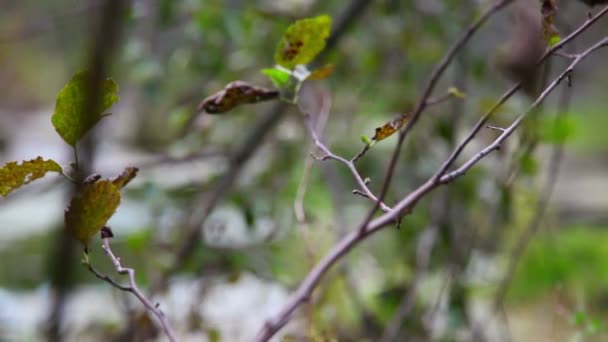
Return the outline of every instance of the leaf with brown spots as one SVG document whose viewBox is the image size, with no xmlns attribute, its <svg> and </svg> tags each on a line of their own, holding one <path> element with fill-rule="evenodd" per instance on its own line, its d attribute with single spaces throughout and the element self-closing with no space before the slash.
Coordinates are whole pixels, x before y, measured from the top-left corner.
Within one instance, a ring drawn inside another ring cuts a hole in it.
<svg viewBox="0 0 608 342">
<path fill-rule="evenodd" d="M 290 70 L 299 64 L 306 64 L 312 61 L 324 48 L 331 31 L 331 18 L 327 15 L 321 15 L 316 17 L 299 20 L 288 27 L 277 47 L 275 54 L 275 62 L 280 65 Z"/>
<path fill-rule="evenodd" d="M 74 197 L 65 213 L 65 226 L 69 235 L 83 244 L 86 249 L 90 239 L 102 228 L 111 217 L 119 206 L 121 198 L 119 188 L 111 180 L 100 180 L 83 184 L 80 193 Z"/>
<path fill-rule="evenodd" d="M 218 114 L 226 112 L 240 105 L 250 103 L 255 103 L 272 100 L 278 98 L 279 94 L 278 90 L 273 90 L 254 86 L 242 81 L 233 81 L 228 84 L 220 91 L 206 98 L 199 104 L 198 108 L 199 112 L 203 110 L 207 113 L 212 114 Z"/>
<path fill-rule="evenodd" d="M 45 160 L 41 157 L 37 157 L 35 160 L 23 161 L 20 165 L 16 162 L 7 162 L 0 170 L 0 196 L 7 196 L 12 191 L 39 178 L 41 178 L 48 172 L 56 172 L 63 173 L 61 168 L 54 160 Z"/>
<path fill-rule="evenodd" d="M 388 122 L 382 126 L 375 129 L 375 134 L 371 139 L 375 141 L 380 141 L 385 139 L 391 136 L 407 123 L 408 119 L 409 121 L 410 114 L 408 111 L 407 113 L 401 114 L 396 118 Z"/>
<path fill-rule="evenodd" d="M 79 193 L 73 197 L 69 206 L 65 213 L 65 226 L 68 234 L 83 244 L 86 249 L 89 240 L 99 231 L 104 227 L 106 223 L 112 216 L 120 204 L 121 197 L 120 190 L 130 182 L 137 174 L 139 168 L 133 167 L 128 167 L 119 175 L 112 180 L 102 179 L 100 175 L 94 174 L 87 177 L 83 183 Z"/>
</svg>

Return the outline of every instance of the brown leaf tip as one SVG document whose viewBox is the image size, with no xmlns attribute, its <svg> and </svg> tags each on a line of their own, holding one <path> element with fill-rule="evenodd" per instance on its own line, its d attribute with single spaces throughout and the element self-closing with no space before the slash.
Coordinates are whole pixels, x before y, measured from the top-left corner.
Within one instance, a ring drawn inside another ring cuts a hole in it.
<svg viewBox="0 0 608 342">
<path fill-rule="evenodd" d="M 102 240 L 103 239 L 112 238 L 114 237 L 114 235 L 110 227 L 108 226 L 103 226 L 100 231 Z"/>
</svg>

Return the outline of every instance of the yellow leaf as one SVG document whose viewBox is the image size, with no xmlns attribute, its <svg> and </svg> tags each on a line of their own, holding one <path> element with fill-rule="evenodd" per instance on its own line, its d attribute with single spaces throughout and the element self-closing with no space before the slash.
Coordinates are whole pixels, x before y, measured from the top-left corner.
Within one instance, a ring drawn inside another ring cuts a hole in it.
<svg viewBox="0 0 608 342">
<path fill-rule="evenodd" d="M 65 226 L 68 234 L 83 244 L 86 248 L 90 239 L 102 228 L 111 217 L 119 206 L 121 197 L 119 189 L 111 180 L 101 180 L 93 182 L 84 183 L 80 193 L 74 197 L 65 213 Z"/>
<path fill-rule="evenodd" d="M 401 114 L 393 120 L 388 122 L 382 126 L 375 129 L 375 134 L 371 140 L 380 141 L 389 137 L 397 131 L 406 124 L 409 119 L 410 113 Z"/>
<path fill-rule="evenodd" d="M 328 64 L 326 65 L 313 71 L 309 77 L 306 79 L 311 80 L 320 80 L 325 79 L 331 75 L 335 69 L 333 64 Z"/>
<path fill-rule="evenodd" d="M 9 194 L 12 191 L 39 178 L 41 178 L 48 172 L 62 172 L 61 168 L 54 160 L 45 160 L 41 157 L 37 157 L 35 160 L 23 161 L 20 165 L 15 162 L 7 162 L 0 170 L 0 195 L 5 196 Z"/>
</svg>

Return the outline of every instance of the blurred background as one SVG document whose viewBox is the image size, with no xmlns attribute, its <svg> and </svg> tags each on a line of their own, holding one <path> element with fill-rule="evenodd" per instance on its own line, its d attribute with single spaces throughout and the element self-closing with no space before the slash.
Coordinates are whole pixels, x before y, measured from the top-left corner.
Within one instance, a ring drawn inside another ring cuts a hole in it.
<svg viewBox="0 0 608 342">
<path fill-rule="evenodd" d="M 361 135 L 373 136 L 375 129 L 413 106 L 431 70 L 450 45 L 490 2 L 469 0 L 404 0 L 350 1 L 136 0 L 124 3 L 119 14 L 100 20 L 114 1 L 39 0 L 0 1 L 0 164 L 44 156 L 68 168 L 74 155 L 50 124 L 56 95 L 71 77 L 101 55 L 106 73 L 119 83 L 121 100 L 78 148 L 87 170 L 112 178 L 129 165 L 140 167 L 139 176 L 125 188 L 121 206 L 109 223 L 115 234 L 113 245 L 125 266 L 135 268 L 139 286 L 159 303 L 183 341 L 248 341 L 283 304 L 311 268 L 343 236 L 364 220 L 372 202 L 351 193 L 357 186 L 347 168 L 336 162 L 311 160 L 311 140 L 296 106 L 267 103 L 243 106 L 223 115 L 198 114 L 197 103 L 235 79 L 271 88 L 261 69 L 274 66 L 274 50 L 285 28 L 297 18 L 329 13 L 334 20 L 334 34 L 318 61 L 336 66 L 328 80 L 310 82 L 307 89 L 331 94 L 332 105 L 323 136 L 332 151 L 349 159 L 362 149 Z M 486 158 L 460 179 L 424 198 L 398 229 L 389 227 L 357 247 L 324 278 L 312 299 L 276 337 L 290 341 L 596 341 L 608 340 L 608 163 L 606 51 L 599 51 L 576 67 L 571 88 L 560 86 L 544 105 L 500 151 Z M 66 180 L 53 174 L 0 199 L 0 341 L 139 341 L 165 339 L 134 298 L 95 278 L 81 263 L 81 248 L 63 233 L 63 212 L 74 190 Z M 427 110 L 406 142 L 386 201 L 390 206 L 429 178 L 480 117 L 512 84 L 496 67 L 501 55 L 529 35 L 512 6 L 493 16 L 449 67 L 434 93 L 438 97 L 454 86 L 467 95 L 464 99 L 451 99 Z M 396 137 L 377 143 L 356 165 L 374 193 L 379 193 Z M 586 20 L 589 8 L 577 1 L 558 0 L 557 28 L 563 37 Z M 503 106 L 491 124 L 505 127 L 532 102 L 528 96 L 518 93 Z M 582 51 L 608 32 L 606 17 L 574 41 L 565 51 Z M 494 139 L 500 132 L 485 128 L 465 151 L 457 165 Z M 90 247 L 93 265 L 123 282 L 101 251 L 99 239 Z M 547 80 L 561 72 L 568 60 L 553 56 Z M 520 1 L 521 5 L 538 15 L 538 1 Z M 303 207 L 303 219 L 295 214 L 293 205 Z M 102 44 L 113 29 L 113 44 Z"/>
</svg>

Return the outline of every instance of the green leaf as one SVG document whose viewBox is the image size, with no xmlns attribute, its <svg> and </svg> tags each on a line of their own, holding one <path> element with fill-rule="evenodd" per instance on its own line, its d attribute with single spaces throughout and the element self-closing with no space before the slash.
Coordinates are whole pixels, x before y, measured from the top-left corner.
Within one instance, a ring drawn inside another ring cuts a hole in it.
<svg viewBox="0 0 608 342">
<path fill-rule="evenodd" d="M 44 160 L 41 156 L 35 159 L 27 161 L 23 161 L 20 165 L 15 162 L 7 162 L 0 170 L 0 195 L 7 196 L 12 191 L 39 178 L 41 178 L 48 172 L 56 172 L 63 173 L 61 168 L 54 160 Z"/>
<path fill-rule="evenodd" d="M 448 89 L 448 93 L 452 96 L 460 99 L 464 99 L 466 98 L 466 94 L 459 90 L 459 89 L 455 87 L 451 87 Z"/>
<path fill-rule="evenodd" d="M 287 71 L 276 68 L 266 68 L 260 71 L 268 77 L 277 88 L 284 88 L 287 83 L 290 77 L 290 73 Z"/>
<path fill-rule="evenodd" d="M 275 62 L 280 65 L 288 69 L 292 69 L 299 64 L 306 64 L 312 61 L 325 47 L 327 37 L 330 35 L 331 27 L 331 17 L 324 15 L 315 17 L 299 20 L 288 27 L 277 47 L 275 54 Z"/>
<path fill-rule="evenodd" d="M 549 39 L 548 44 L 551 48 L 552 47 L 557 44 L 561 41 L 561 37 L 558 35 L 552 35 Z"/>
<path fill-rule="evenodd" d="M 102 90 L 100 106 L 92 112 L 86 112 L 87 102 L 90 96 L 88 92 L 90 74 L 87 70 L 74 75 L 67 85 L 62 88 L 57 96 L 55 108 L 51 121 L 57 132 L 68 145 L 74 146 L 101 118 L 110 114 L 104 112 L 120 99 L 116 94 L 118 91 L 118 84 L 111 79 L 104 80 Z"/>
<path fill-rule="evenodd" d="M 361 140 L 365 145 L 369 146 L 373 143 L 372 142 L 369 137 L 365 135 L 361 135 Z"/>
<path fill-rule="evenodd" d="M 84 184 L 80 194 L 74 197 L 65 213 L 65 226 L 68 233 L 75 239 L 81 242 L 86 248 L 90 239 L 102 228 L 114 213 L 119 205 L 121 197 L 119 189 L 111 180 L 101 180 Z"/>
</svg>

